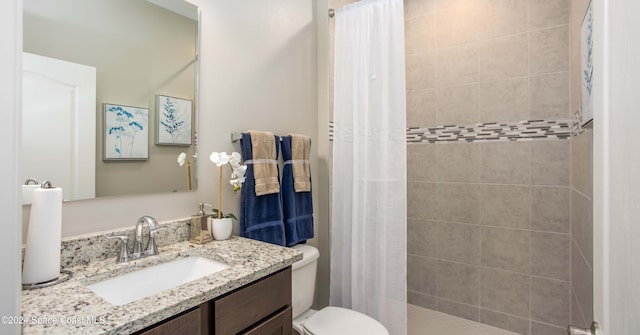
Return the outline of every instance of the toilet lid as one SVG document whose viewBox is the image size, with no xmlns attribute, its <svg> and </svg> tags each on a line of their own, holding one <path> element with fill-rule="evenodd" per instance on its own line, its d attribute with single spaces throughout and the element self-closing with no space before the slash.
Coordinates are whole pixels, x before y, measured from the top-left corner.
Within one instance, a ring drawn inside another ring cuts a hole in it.
<svg viewBox="0 0 640 335">
<path fill-rule="evenodd" d="M 356 334 L 379 335 L 389 335 L 388 331 L 376 320 L 364 314 L 344 308 L 336 307 L 326 307 L 316 313 L 304 323 L 305 330 L 314 335 L 351 335 Z"/>
</svg>

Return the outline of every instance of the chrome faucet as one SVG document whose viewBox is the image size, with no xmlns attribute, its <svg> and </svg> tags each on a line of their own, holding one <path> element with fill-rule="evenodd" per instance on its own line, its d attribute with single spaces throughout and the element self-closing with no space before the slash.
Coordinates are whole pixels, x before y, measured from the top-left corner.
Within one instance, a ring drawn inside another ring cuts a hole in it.
<svg viewBox="0 0 640 335">
<path fill-rule="evenodd" d="M 121 239 L 121 245 L 119 253 L 116 261 L 119 263 L 142 258 L 149 256 L 157 255 L 158 253 L 157 245 L 155 239 L 156 233 L 166 229 L 166 227 L 161 228 L 156 220 L 150 216 L 144 216 L 139 219 L 136 224 L 132 251 L 130 251 L 127 244 L 128 242 L 128 236 L 124 235 L 106 237 L 110 239 Z M 149 229 L 146 240 L 146 244 L 143 248 L 143 243 L 144 239 L 143 234 L 143 229 L 145 222 Z"/>
</svg>

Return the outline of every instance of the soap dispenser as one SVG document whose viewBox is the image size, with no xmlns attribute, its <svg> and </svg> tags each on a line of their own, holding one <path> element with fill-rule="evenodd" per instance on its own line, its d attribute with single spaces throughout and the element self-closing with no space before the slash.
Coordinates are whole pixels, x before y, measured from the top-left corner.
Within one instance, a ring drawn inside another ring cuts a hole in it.
<svg viewBox="0 0 640 335">
<path fill-rule="evenodd" d="M 205 214 L 204 209 L 205 203 L 199 203 L 199 209 L 197 214 L 191 217 L 190 237 L 189 242 L 196 244 L 203 244 L 209 242 L 213 240 L 211 233 L 207 227 L 207 218 L 212 214 Z"/>
</svg>

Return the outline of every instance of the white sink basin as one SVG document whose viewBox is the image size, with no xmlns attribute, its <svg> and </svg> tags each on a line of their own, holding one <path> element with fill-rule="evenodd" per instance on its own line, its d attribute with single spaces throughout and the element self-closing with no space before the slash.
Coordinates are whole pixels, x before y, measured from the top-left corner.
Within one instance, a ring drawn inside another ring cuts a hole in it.
<svg viewBox="0 0 640 335">
<path fill-rule="evenodd" d="M 190 256 L 128 273 L 117 277 L 112 278 L 87 286 L 92 291 L 109 302 L 114 305 L 123 305 L 152 295 L 163 291 L 223 270 L 229 268 L 229 265 L 202 257 L 196 256 Z"/>
</svg>

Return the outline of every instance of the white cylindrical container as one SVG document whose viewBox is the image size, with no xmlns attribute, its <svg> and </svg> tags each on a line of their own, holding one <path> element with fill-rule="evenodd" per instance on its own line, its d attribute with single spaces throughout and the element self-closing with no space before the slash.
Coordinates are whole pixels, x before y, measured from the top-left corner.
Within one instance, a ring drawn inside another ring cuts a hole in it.
<svg viewBox="0 0 640 335">
<path fill-rule="evenodd" d="M 37 189 L 41 188 L 41 186 L 39 185 L 22 185 L 22 203 L 23 205 L 27 205 L 32 203 L 33 196 L 33 192 Z"/>
<path fill-rule="evenodd" d="M 62 188 L 41 188 L 34 190 L 29 222 L 24 260 L 22 280 L 23 284 L 31 284 L 47 282 L 56 279 L 60 274 L 61 229 L 62 195 Z"/>
<path fill-rule="evenodd" d="M 219 219 L 209 218 L 208 227 L 212 235 L 215 240 L 226 240 L 231 236 L 233 224 L 231 218 L 225 218 Z"/>
</svg>

